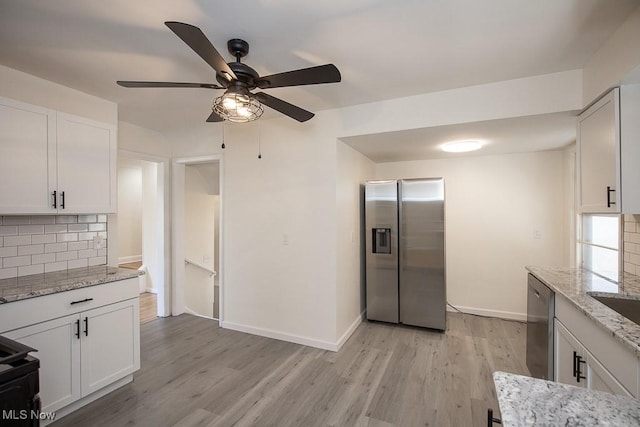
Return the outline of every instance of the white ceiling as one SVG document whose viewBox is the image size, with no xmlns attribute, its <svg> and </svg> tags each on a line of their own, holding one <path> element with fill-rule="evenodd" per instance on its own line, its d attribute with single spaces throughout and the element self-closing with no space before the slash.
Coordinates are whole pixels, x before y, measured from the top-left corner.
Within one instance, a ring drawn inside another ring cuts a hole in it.
<svg viewBox="0 0 640 427">
<path fill-rule="evenodd" d="M 501 154 L 559 149 L 573 143 L 576 138 L 576 112 L 561 113 L 512 118 L 426 128 L 342 138 L 344 142 L 377 163 L 400 161 Z M 440 149 L 447 142 L 471 139 L 480 141 L 483 146 L 480 150 L 467 153 L 447 153 Z"/>
<path fill-rule="evenodd" d="M 200 27 L 222 55 L 231 60 L 226 51 L 226 40 L 237 37 L 247 40 L 252 47 L 246 62 L 263 75 L 328 63 L 335 63 L 342 73 L 342 82 L 337 84 L 273 89 L 268 92 L 311 111 L 371 102 L 453 88 L 580 68 L 590 56 L 639 4 L 640 0 L 401 0 L 327 0 L 312 2 L 293 0 L 237 0 L 224 2 L 207 0 L 120 0 L 98 1 L 68 0 L 0 0 L 0 64 L 8 66 L 119 103 L 119 119 L 163 132 L 184 126 L 201 125 L 210 112 L 211 101 L 220 92 L 202 89 L 125 89 L 116 85 L 115 80 L 140 80 L 214 82 L 214 71 L 163 24 L 167 19 L 186 22 Z"/>
</svg>

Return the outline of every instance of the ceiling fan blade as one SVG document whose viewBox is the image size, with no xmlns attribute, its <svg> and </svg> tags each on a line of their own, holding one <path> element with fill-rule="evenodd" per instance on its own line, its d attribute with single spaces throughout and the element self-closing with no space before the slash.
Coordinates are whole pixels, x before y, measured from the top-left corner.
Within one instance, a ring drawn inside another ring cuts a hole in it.
<svg viewBox="0 0 640 427">
<path fill-rule="evenodd" d="M 224 89 L 223 87 L 215 84 L 203 83 L 193 83 L 171 82 L 158 82 L 136 81 L 117 81 L 117 84 L 123 87 L 130 88 L 195 88 L 218 89 Z"/>
<path fill-rule="evenodd" d="M 306 85 L 341 82 L 341 77 L 340 72 L 334 64 L 327 64 L 325 65 L 312 67 L 275 74 L 269 76 L 261 77 L 256 83 L 259 88 L 263 89 L 281 87 Z"/>
<path fill-rule="evenodd" d="M 275 97 L 262 92 L 259 92 L 254 95 L 260 102 L 300 122 L 304 122 L 312 118 L 315 114 L 294 105 Z"/>
<path fill-rule="evenodd" d="M 233 79 L 237 78 L 222 56 L 218 52 L 200 29 L 192 25 L 173 21 L 168 21 L 164 23 L 169 28 L 216 71 L 221 74 L 226 74 Z"/>
<path fill-rule="evenodd" d="M 224 119 L 214 112 L 213 111 L 207 119 L 206 122 L 220 122 L 224 121 Z"/>
</svg>

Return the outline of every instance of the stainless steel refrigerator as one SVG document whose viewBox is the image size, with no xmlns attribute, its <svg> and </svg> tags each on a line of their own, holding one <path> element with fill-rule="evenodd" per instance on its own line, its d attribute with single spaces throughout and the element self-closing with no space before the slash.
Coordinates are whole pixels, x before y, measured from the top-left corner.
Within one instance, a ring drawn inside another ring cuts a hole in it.
<svg viewBox="0 0 640 427">
<path fill-rule="evenodd" d="M 366 287 L 367 319 L 445 330 L 446 316 L 445 232 L 444 178 L 426 178 L 380 181 L 368 181 L 365 185 Z"/>
</svg>

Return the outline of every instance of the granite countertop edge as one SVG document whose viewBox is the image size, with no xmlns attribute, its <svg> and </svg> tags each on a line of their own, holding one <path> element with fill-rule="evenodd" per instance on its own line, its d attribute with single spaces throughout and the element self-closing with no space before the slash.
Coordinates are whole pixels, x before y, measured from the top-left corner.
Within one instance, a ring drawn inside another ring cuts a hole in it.
<svg viewBox="0 0 640 427">
<path fill-rule="evenodd" d="M 575 307 L 583 313 L 599 327 L 640 357 L 640 326 L 596 300 L 590 295 L 602 295 L 607 296 L 640 299 L 640 293 L 636 282 L 640 283 L 637 276 L 625 275 L 623 282 L 619 283 L 608 281 L 587 270 L 576 268 L 555 268 L 535 266 L 526 266 L 527 271 L 540 280 L 552 290 L 566 298 Z M 612 288 L 616 287 L 620 288 L 619 292 L 586 289 L 588 284 L 595 281 L 608 282 Z M 554 280 L 559 275 L 564 275 L 563 279 L 571 278 L 571 283 L 567 284 L 560 279 Z M 625 281 L 634 285 L 623 291 Z"/>
<path fill-rule="evenodd" d="M 137 277 L 144 274 L 143 271 L 104 266 L 80 268 L 62 271 L 0 280 L 0 305 L 57 293 L 119 281 Z"/>
<path fill-rule="evenodd" d="M 619 427 L 640 425 L 640 401 L 631 397 L 619 396 L 604 392 L 590 390 L 545 380 L 498 371 L 493 373 L 493 377 L 500 409 L 503 426 L 568 425 L 609 425 Z"/>
</svg>

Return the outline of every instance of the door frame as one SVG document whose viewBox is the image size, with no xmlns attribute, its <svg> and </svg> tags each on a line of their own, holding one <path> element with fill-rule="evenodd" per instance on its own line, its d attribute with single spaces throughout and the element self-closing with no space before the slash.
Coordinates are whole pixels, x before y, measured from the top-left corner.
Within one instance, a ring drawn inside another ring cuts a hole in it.
<svg viewBox="0 0 640 427">
<path fill-rule="evenodd" d="M 118 157 L 122 156 L 129 158 L 156 163 L 158 172 L 157 185 L 158 183 L 158 197 L 162 198 L 162 203 L 164 208 L 162 212 L 162 221 L 158 221 L 156 225 L 156 234 L 159 240 L 158 266 L 162 276 L 158 278 L 157 315 L 160 317 L 166 317 L 172 315 L 171 270 L 171 249 L 169 235 L 170 237 L 170 215 L 171 199 L 169 190 L 170 186 L 170 159 L 165 157 L 132 151 L 126 150 L 118 150 Z M 110 254 L 109 259 L 114 259 L 117 264 L 117 253 Z"/>
<path fill-rule="evenodd" d="M 221 327 L 224 317 L 224 253 L 224 210 L 225 203 L 224 192 L 224 158 L 222 154 L 175 158 L 172 165 L 172 263 L 174 267 L 172 273 L 173 290 L 172 295 L 172 312 L 174 316 L 185 312 L 184 294 L 185 276 L 185 216 L 184 212 L 185 192 L 185 167 L 190 165 L 219 162 L 219 193 L 220 205 L 219 212 L 218 255 L 218 270 L 216 274 L 218 279 L 219 293 L 218 297 L 219 311 L 218 323 Z"/>
</svg>

